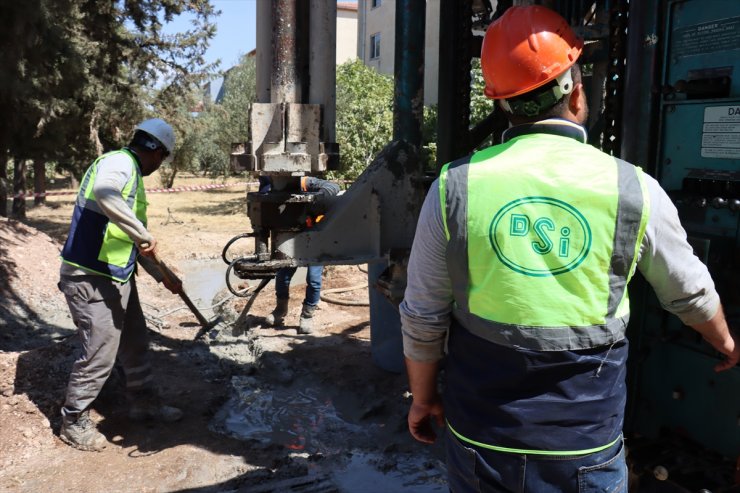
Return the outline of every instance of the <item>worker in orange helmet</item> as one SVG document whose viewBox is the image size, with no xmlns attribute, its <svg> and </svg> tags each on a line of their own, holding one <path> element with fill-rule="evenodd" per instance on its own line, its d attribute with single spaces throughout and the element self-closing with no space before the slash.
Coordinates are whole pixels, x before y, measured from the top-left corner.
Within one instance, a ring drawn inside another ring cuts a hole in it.
<svg viewBox="0 0 740 493">
<path fill-rule="evenodd" d="M 672 202 L 655 180 L 634 166 L 586 144 L 587 103 L 577 62 L 583 45 L 560 15 L 542 6 L 510 7 L 486 32 L 480 56 L 487 96 L 496 100 L 512 124 L 503 134 L 502 143 L 445 165 L 422 206 L 411 252 L 405 298 L 400 307 L 406 363 L 413 400 L 408 417 L 409 431 L 420 442 L 431 443 L 437 438 L 433 423 L 445 428 L 449 486 L 452 491 L 531 492 L 628 491 L 622 430 L 626 395 L 625 377 L 628 348 L 625 331 L 629 318 L 628 283 L 637 269 L 647 278 L 665 308 L 701 334 L 722 356 L 714 369 L 719 372 L 734 367 L 740 358 L 740 346 L 731 334 L 709 271 L 693 253 Z M 437 375 L 441 360 L 445 365 L 444 397 L 438 394 Z"/>
</svg>

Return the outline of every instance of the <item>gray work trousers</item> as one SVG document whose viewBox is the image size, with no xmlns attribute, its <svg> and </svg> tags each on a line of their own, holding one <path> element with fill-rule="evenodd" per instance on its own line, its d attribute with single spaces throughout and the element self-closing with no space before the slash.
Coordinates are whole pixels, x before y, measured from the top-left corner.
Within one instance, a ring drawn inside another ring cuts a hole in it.
<svg viewBox="0 0 740 493">
<path fill-rule="evenodd" d="M 65 403 L 62 411 L 62 415 L 75 415 L 87 409 L 101 391 L 113 368 L 117 357 L 124 370 L 127 392 L 136 392 L 150 388 L 152 384 L 151 366 L 148 349 L 149 340 L 145 321 L 133 275 L 128 283 L 121 283 L 100 275 L 84 275 L 80 276 L 62 276 L 58 286 L 65 296 L 74 322 L 78 329 L 82 344 L 82 355 L 74 362 L 68 385 Z"/>
</svg>

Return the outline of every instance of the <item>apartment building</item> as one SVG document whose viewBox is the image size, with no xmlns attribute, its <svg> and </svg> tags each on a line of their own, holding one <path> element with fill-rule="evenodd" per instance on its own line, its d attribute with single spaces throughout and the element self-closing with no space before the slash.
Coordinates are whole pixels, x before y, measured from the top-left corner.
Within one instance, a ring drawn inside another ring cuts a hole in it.
<svg viewBox="0 0 740 493">
<path fill-rule="evenodd" d="M 336 59 L 336 63 L 339 65 L 349 60 L 357 57 L 358 29 L 358 6 L 357 2 L 337 2 Z"/>
<path fill-rule="evenodd" d="M 392 75 L 394 70 L 395 20 L 396 0 L 359 0 L 357 4 L 357 57 L 368 66 L 375 68 L 378 72 Z M 437 103 L 438 83 L 436 75 L 438 71 L 439 25 L 440 0 L 427 0 L 425 38 L 425 66 L 424 101 L 426 105 L 432 105 Z"/>
</svg>

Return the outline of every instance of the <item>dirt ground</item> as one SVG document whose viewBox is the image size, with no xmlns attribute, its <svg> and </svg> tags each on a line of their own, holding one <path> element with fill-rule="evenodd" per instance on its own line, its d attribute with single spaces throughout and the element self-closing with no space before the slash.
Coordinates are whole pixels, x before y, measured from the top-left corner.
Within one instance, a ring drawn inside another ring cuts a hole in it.
<svg viewBox="0 0 740 493">
<path fill-rule="evenodd" d="M 410 402 L 405 375 L 384 371 L 373 364 L 368 307 L 322 302 L 316 316 L 316 333 L 306 336 L 295 333 L 304 286 L 295 283 L 291 290 L 291 304 L 285 327 L 265 328 L 262 318 L 274 307 L 274 289 L 271 282 L 252 306 L 248 332 L 235 335 L 224 322 L 199 341 L 192 341 L 199 327 L 180 299 L 143 274 L 138 277 L 139 290 L 151 332 L 155 373 L 164 398 L 184 411 L 184 420 L 174 424 L 128 422 L 121 383 L 115 372 L 94 404 L 92 416 L 110 444 L 100 453 L 76 451 L 59 440 L 60 410 L 71 365 L 78 354 L 79 343 L 64 300 L 57 288 L 60 249 L 66 233 L 75 195 L 50 196 L 45 206 L 29 207 L 27 222 L 0 220 L 0 480 L 0 492 L 280 492 L 408 492 L 446 491 L 441 446 L 425 447 L 413 441 L 406 430 L 406 412 Z M 220 259 L 222 246 L 234 235 L 249 231 L 244 184 L 219 189 L 150 195 L 150 228 L 160 245 L 160 255 L 184 277 L 186 289 L 209 317 L 219 314 L 225 322 L 232 321 L 241 310 L 245 300 L 202 278 L 227 269 Z M 368 281 L 363 266 L 337 266 L 324 269 L 324 290 L 360 285 Z M 332 295 L 351 300 L 367 299 L 367 287 Z M 211 183 L 205 178 L 185 177 L 177 179 L 175 187 Z M 148 177 L 147 187 L 157 187 L 156 177 Z"/>
</svg>

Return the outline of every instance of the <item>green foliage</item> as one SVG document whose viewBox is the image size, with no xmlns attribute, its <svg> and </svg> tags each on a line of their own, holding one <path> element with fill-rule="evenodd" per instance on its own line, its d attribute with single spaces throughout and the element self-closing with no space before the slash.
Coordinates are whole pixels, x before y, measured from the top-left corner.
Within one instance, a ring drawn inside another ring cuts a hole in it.
<svg viewBox="0 0 740 493">
<path fill-rule="evenodd" d="M 256 97 L 256 62 L 254 57 L 241 56 L 239 64 L 229 70 L 224 74 L 223 93 L 223 99 L 217 104 L 212 105 L 212 109 L 209 113 L 211 142 L 209 147 L 207 143 L 199 157 L 199 166 L 201 170 L 207 171 L 213 176 L 221 175 L 226 176 L 230 172 L 229 159 L 232 143 L 245 142 L 250 139 L 249 122 L 249 110 Z"/>
<path fill-rule="evenodd" d="M 479 57 L 472 60 L 471 73 L 470 113 L 470 126 L 473 127 L 490 115 L 494 108 L 493 102 L 484 95 L 485 83 L 483 79 Z"/>
<path fill-rule="evenodd" d="M 249 124 L 248 113 L 250 105 L 256 100 L 256 63 L 253 57 L 243 56 L 237 66 L 226 73 L 224 84 L 224 98 L 221 104 L 225 112 L 228 124 L 225 129 L 224 141 L 230 143 L 249 140 Z"/>
<path fill-rule="evenodd" d="M 210 100 L 210 95 L 199 89 L 193 91 L 179 99 L 168 100 L 171 104 L 162 107 L 161 112 L 172 122 L 177 132 L 178 144 L 173 161 L 159 169 L 165 186 L 172 181 L 178 170 L 207 173 L 212 176 L 227 176 L 229 172 L 229 156 L 232 143 L 249 141 L 248 111 L 255 98 L 256 71 L 254 58 L 244 55 L 239 64 L 225 72 L 222 91 L 223 99 L 215 103 Z M 190 110 L 196 108 L 200 110 L 196 113 Z"/>
<path fill-rule="evenodd" d="M 359 60 L 352 60 L 337 67 L 337 103 L 336 132 L 340 155 L 340 170 L 335 174 L 335 178 L 355 179 L 372 161 L 376 155 L 391 141 L 393 128 L 393 82 L 390 77 L 378 73 L 373 69 L 366 66 Z"/>
<path fill-rule="evenodd" d="M 424 169 L 430 172 L 436 170 L 437 148 L 437 132 L 438 110 L 437 105 L 424 106 L 424 111 L 422 127 L 422 147 L 421 156 L 424 163 Z"/>
<path fill-rule="evenodd" d="M 0 45 L 14 48 L 0 50 L 0 111 L 5 116 L 0 122 L 0 146 L 8 148 L 16 158 L 54 161 L 79 175 L 95 156 L 105 149 L 119 146 L 127 141 L 135 124 L 154 108 L 147 96 L 156 84 L 162 85 L 176 98 L 188 92 L 191 85 L 199 83 L 211 68 L 204 66 L 203 56 L 209 40 L 216 30 L 210 19 L 215 13 L 208 0 L 128 0 L 124 2 L 98 2 L 90 0 L 27 0 L 22 2 L 4 2 L 0 26 Z M 161 24 L 184 12 L 194 16 L 193 29 L 174 35 L 164 35 Z"/>
<path fill-rule="evenodd" d="M 372 161 L 378 152 L 384 148 L 392 139 L 393 125 L 393 80 L 364 65 L 359 61 L 354 60 L 337 67 L 337 140 L 340 145 L 340 171 L 331 174 L 333 178 L 352 180 L 356 178 Z M 483 95 L 484 84 L 479 60 L 474 58 L 471 70 L 471 89 L 470 124 L 471 128 L 488 116 L 494 108 L 492 102 Z M 437 133 L 438 110 L 436 105 L 425 107 L 422 128 L 422 157 L 425 169 L 432 171 L 436 171 Z"/>
</svg>

